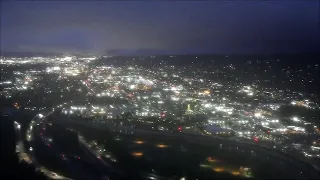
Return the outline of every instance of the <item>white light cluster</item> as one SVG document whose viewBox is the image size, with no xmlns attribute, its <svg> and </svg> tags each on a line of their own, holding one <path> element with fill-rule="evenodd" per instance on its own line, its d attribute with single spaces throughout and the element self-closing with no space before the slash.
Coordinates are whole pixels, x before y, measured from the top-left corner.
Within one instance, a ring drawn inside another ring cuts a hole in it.
<svg viewBox="0 0 320 180">
<path fill-rule="evenodd" d="M 211 124 L 224 123 L 226 122 L 223 121 L 218 121 L 220 120 L 216 121 L 208 120 L 208 123 Z"/>
<path fill-rule="evenodd" d="M 86 110 L 88 108 L 81 106 L 71 106 L 71 109 L 74 110 Z"/>
<path fill-rule="evenodd" d="M 280 105 L 272 104 L 270 104 L 269 107 L 273 110 L 278 110 L 280 107 Z"/>
<path fill-rule="evenodd" d="M 61 60 L 59 61 L 71 61 L 72 59 L 72 57 L 71 56 L 67 56 L 59 59 Z"/>
<path fill-rule="evenodd" d="M 175 101 L 179 101 L 181 99 L 176 97 L 171 97 L 171 100 Z"/>
<path fill-rule="evenodd" d="M 0 82 L 0 85 L 7 84 L 12 84 L 12 82 L 10 81 L 3 81 L 5 82 Z"/>
<path fill-rule="evenodd" d="M 297 117 L 292 117 L 291 120 L 295 122 L 300 122 L 300 119 Z"/>
<path fill-rule="evenodd" d="M 253 90 L 250 86 L 245 86 L 238 92 L 243 92 L 247 94 L 249 96 L 253 96 L 254 95 Z"/>
<path fill-rule="evenodd" d="M 233 112 L 233 108 L 228 108 L 223 105 L 221 106 L 214 106 L 214 108 L 218 111 L 227 112 L 225 113 Z"/>
<path fill-rule="evenodd" d="M 238 121 L 238 123 L 244 123 L 242 124 L 247 123 L 248 123 L 248 120 L 241 120 L 243 121 Z"/>
<path fill-rule="evenodd" d="M 291 128 L 296 131 L 300 131 L 304 132 L 305 130 L 305 129 L 300 127 L 294 126 L 288 126 L 288 128 Z"/>
<path fill-rule="evenodd" d="M 203 104 L 204 107 L 207 108 L 211 108 L 212 106 L 212 104 L 208 103 L 207 104 Z"/>
<path fill-rule="evenodd" d="M 276 129 L 276 131 L 284 132 L 288 130 L 285 128 L 278 128 L 280 129 Z"/>
<path fill-rule="evenodd" d="M 241 135 L 246 134 L 248 135 L 251 134 L 253 133 L 248 131 L 246 132 L 236 132 Z"/>
<path fill-rule="evenodd" d="M 136 89 L 136 85 L 131 85 L 130 84 L 129 89 L 132 90 Z"/>
<path fill-rule="evenodd" d="M 46 70 L 47 73 L 57 73 L 62 69 L 60 67 L 56 66 L 54 67 L 47 67 Z"/>
<path fill-rule="evenodd" d="M 255 113 L 254 116 L 258 118 L 261 118 L 262 117 L 261 113 Z"/>
<path fill-rule="evenodd" d="M 270 120 L 269 122 L 275 123 L 279 123 L 279 120 Z"/>
</svg>

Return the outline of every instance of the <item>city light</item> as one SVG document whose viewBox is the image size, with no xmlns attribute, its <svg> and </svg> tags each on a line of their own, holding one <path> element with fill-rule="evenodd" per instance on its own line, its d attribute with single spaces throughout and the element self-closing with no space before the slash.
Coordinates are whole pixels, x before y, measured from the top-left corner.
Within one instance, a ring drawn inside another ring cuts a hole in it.
<svg viewBox="0 0 320 180">
<path fill-rule="evenodd" d="M 143 153 L 141 152 L 134 152 L 133 151 L 132 156 L 139 157 L 143 156 Z"/>
<path fill-rule="evenodd" d="M 266 82 L 256 77 L 259 63 L 247 62 L 243 66 L 251 66 L 251 70 L 244 70 L 235 64 L 219 65 L 205 69 L 199 67 L 195 64 L 182 67 L 168 63 L 166 57 L 148 57 L 138 58 L 124 57 L 125 63 L 116 66 L 113 62 L 121 62 L 115 57 L 105 56 L 99 57 L 89 56 L 85 57 L 70 55 L 66 56 L 10 58 L 2 58 L 0 63 L 12 70 L 2 69 L 7 77 L 1 80 L 1 95 L 12 102 L 7 114 L 23 112 L 37 114 L 36 118 L 43 120 L 52 119 L 46 112 L 52 110 L 56 113 L 53 119 L 57 119 L 61 124 L 70 122 L 98 129 L 112 131 L 116 136 L 112 138 L 115 143 L 129 143 L 136 148 L 143 148 L 150 146 L 161 151 L 167 151 L 177 146 L 160 140 L 153 142 L 144 137 L 134 136 L 141 133 L 150 133 L 186 137 L 196 135 L 216 139 L 227 139 L 233 142 L 249 143 L 303 156 L 309 159 L 317 158 L 320 153 L 318 144 L 308 143 L 312 139 L 320 134 L 320 130 L 316 123 L 319 110 L 319 102 L 311 95 L 307 93 L 293 90 L 289 87 L 281 88 L 273 80 L 282 78 L 269 78 Z M 54 147 L 55 139 L 46 135 L 47 128 L 38 122 L 26 127 L 27 131 L 24 137 L 30 144 L 35 138 L 33 130 L 41 130 L 36 136 L 46 139 L 47 147 Z M 96 157 L 116 161 L 112 153 L 101 153 L 107 148 L 92 144 Z M 237 176 L 244 174 L 236 169 L 218 168 L 213 166 L 209 168 L 219 172 L 224 171 Z M 282 74 L 285 79 L 289 73 L 290 77 L 299 71 L 284 69 Z M 142 63 L 155 58 L 160 58 L 158 62 L 153 61 L 153 66 L 149 67 Z M 219 162 L 216 158 L 208 158 L 205 162 L 212 165 Z M 132 156 L 137 157 L 144 156 L 143 152 L 134 152 L 130 151 Z M 48 127 L 55 127 L 55 121 L 47 121 Z M 19 124 L 15 124 L 16 129 L 24 128 Z M 22 68 L 22 65 L 30 65 L 30 69 Z M 225 145 L 218 144 L 218 148 L 225 149 Z M 126 139 L 133 134 L 135 139 Z M 298 144 L 295 136 L 300 136 Z M 196 61 L 200 61 L 202 57 L 198 56 Z M 180 148 L 185 152 L 188 148 Z"/>
</svg>

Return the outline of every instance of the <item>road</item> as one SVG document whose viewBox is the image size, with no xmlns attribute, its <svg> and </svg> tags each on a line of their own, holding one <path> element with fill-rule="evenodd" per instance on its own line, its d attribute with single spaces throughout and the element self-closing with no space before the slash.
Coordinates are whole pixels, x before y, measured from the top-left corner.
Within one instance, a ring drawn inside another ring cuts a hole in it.
<svg viewBox="0 0 320 180">
<path fill-rule="evenodd" d="M 49 155 L 53 160 L 56 164 L 62 165 L 59 170 L 63 172 L 72 179 L 86 180 L 89 179 L 108 179 L 107 173 L 107 167 L 96 158 L 93 156 L 91 156 L 81 148 L 79 144 L 71 147 L 64 144 L 58 141 L 57 133 L 52 132 L 53 127 L 47 126 L 46 117 L 42 115 L 35 118 L 30 124 L 31 134 L 29 151 L 33 163 L 36 163 L 38 167 L 44 169 L 44 165 L 40 165 L 37 159 L 38 157 L 44 157 L 38 155 Z M 50 174 L 61 177 L 57 173 L 53 172 Z M 47 141 L 48 137 L 52 138 L 51 142 Z M 48 161 L 42 160 L 44 162 L 51 163 Z M 74 143 L 79 143 L 77 142 L 71 142 Z M 68 137 L 65 138 L 68 140 Z M 39 158 L 39 162 L 41 159 Z"/>
<path fill-rule="evenodd" d="M 23 142 L 24 138 L 23 138 L 21 130 L 21 126 L 19 123 L 15 123 L 15 125 L 17 133 L 16 152 L 18 153 L 19 161 L 25 160 L 24 161 L 26 162 L 31 164 L 31 163 L 35 164 L 36 168 L 43 173 L 48 177 L 51 179 L 70 179 L 66 177 L 65 177 L 44 167 L 40 164 L 39 164 L 32 151 L 33 150 L 32 148 L 30 152 L 30 147 L 25 147 L 25 143 Z M 39 116 L 35 116 L 30 123 L 31 126 L 41 119 Z"/>
</svg>

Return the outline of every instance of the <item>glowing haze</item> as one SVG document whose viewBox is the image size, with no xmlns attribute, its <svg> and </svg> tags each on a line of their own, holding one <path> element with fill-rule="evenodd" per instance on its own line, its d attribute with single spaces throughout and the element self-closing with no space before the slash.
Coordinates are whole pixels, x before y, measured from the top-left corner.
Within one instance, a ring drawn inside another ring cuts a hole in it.
<svg viewBox="0 0 320 180">
<path fill-rule="evenodd" d="M 1 50 L 13 52 L 63 52 L 104 53 L 109 52 L 120 53 L 160 53 L 164 54 L 177 53 L 278 53 L 315 52 L 320 45 L 319 24 L 319 1 L 300 1 L 281 1 L 207 1 L 145 2 L 134 2 L 126 1 L 122 2 L 84 1 L 79 2 L 73 1 L 51 1 L 45 2 L 37 1 L 17 2 L 8 1 L 2 2 L 1 15 Z"/>
</svg>

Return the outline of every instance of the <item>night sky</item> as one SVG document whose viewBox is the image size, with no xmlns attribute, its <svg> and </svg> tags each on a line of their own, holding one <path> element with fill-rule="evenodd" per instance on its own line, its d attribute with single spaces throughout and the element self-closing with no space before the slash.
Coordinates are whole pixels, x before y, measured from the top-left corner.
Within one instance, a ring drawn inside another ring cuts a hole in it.
<svg viewBox="0 0 320 180">
<path fill-rule="evenodd" d="M 158 52 L 171 54 L 184 53 L 225 53 L 289 53 L 316 52 L 320 47 L 320 8 L 318 0 L 287 0 L 269 1 L 265 0 L 249 1 L 226 1 L 222 0 L 206 1 L 185 1 L 163 2 L 159 1 L 149 2 L 132 2 L 128 1 L 118 2 L 110 2 L 96 1 L 90 2 L 62 1 L 55 0 L 47 2 L 33 1 L 2 1 L 1 8 L 1 50 L 12 52 L 56 52 L 63 53 L 68 52 L 73 53 L 77 52 L 88 53 L 121 52 L 129 52 L 154 53 Z"/>
</svg>

